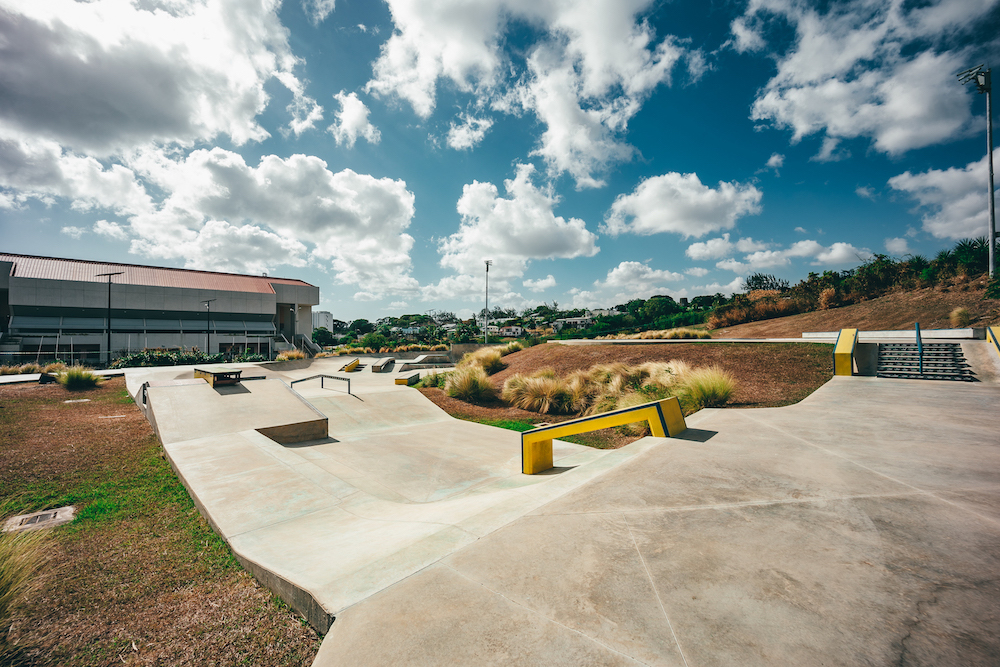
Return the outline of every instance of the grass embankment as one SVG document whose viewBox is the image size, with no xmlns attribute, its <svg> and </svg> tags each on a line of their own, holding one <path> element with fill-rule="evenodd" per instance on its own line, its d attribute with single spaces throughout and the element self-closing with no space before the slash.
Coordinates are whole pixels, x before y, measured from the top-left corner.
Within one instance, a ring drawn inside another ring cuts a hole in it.
<svg viewBox="0 0 1000 667">
<path fill-rule="evenodd" d="M 207 665 L 309 665 L 319 647 L 319 637 L 297 615 L 253 580 L 239 565 L 228 548 L 200 516 L 187 493 L 161 454 L 161 449 L 149 425 L 127 395 L 123 379 L 111 379 L 102 388 L 70 392 L 57 385 L 17 385 L 0 387 L 0 498 L 14 514 L 73 504 L 79 511 L 73 523 L 53 529 L 37 592 L 17 605 L 8 637 L 18 648 L 14 664 L 47 665 Z"/>
<path fill-rule="evenodd" d="M 569 346 L 554 344 L 539 345 L 503 357 L 504 368 L 488 378 L 498 396 L 507 379 L 518 373 L 528 375 L 545 367 L 561 378 L 600 364 L 621 363 L 634 366 L 649 362 L 681 361 L 693 367 L 719 366 L 736 380 L 736 388 L 727 406 L 740 408 L 775 407 L 797 403 L 809 395 L 832 377 L 832 346 L 825 344 L 791 343 L 672 343 L 660 345 L 615 345 Z M 439 388 L 428 387 L 419 389 L 425 396 L 454 417 L 509 428 L 518 423 L 532 426 L 545 422 L 553 423 L 574 418 L 579 415 L 541 414 L 508 405 L 498 400 L 475 404 L 449 397 Z M 620 447 L 636 439 L 635 435 L 619 429 L 606 429 L 576 437 L 570 441 L 602 448 Z M 526 430 L 526 427 L 516 427 L 512 430 Z"/>
</svg>

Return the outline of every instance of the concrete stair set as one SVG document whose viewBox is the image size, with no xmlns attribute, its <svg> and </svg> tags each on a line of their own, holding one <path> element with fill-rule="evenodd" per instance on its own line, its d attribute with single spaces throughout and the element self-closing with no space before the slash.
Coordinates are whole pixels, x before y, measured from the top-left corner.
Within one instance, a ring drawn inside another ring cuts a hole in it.
<svg viewBox="0 0 1000 667">
<path fill-rule="evenodd" d="M 916 343 L 896 342 L 892 343 L 879 343 L 878 350 L 877 378 L 946 380 L 974 382 L 976 378 L 964 356 L 960 343 L 924 343 L 922 355 Z"/>
</svg>

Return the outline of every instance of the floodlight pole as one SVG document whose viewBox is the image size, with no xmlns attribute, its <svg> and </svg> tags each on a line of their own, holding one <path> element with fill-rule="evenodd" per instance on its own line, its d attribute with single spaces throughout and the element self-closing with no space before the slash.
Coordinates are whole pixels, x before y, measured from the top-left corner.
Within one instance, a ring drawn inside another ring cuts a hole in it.
<svg viewBox="0 0 1000 667">
<path fill-rule="evenodd" d="M 217 299 L 213 299 L 203 300 L 200 302 L 205 304 L 207 309 L 206 324 L 206 349 L 205 351 L 206 355 L 211 355 L 210 348 L 210 303 Z"/>
<path fill-rule="evenodd" d="M 994 178 L 993 165 L 992 113 L 991 108 L 991 68 L 980 65 L 958 73 L 959 80 L 963 84 L 974 81 L 980 94 L 986 94 L 987 136 L 988 186 L 989 229 L 987 238 L 988 242 L 988 274 L 992 279 L 996 274 L 996 238 Z"/>
<path fill-rule="evenodd" d="M 486 272 L 486 305 L 484 319 L 484 344 L 488 344 L 488 322 L 489 318 L 488 295 L 488 278 L 489 268 L 493 262 L 492 260 L 485 260 Z"/>
<path fill-rule="evenodd" d="M 96 277 L 107 277 L 108 281 L 107 316 L 107 326 L 106 330 L 107 342 L 107 357 L 106 364 L 110 367 L 111 359 L 111 285 L 112 283 L 111 278 L 116 275 L 123 275 L 123 271 L 98 274 L 96 274 Z"/>
</svg>

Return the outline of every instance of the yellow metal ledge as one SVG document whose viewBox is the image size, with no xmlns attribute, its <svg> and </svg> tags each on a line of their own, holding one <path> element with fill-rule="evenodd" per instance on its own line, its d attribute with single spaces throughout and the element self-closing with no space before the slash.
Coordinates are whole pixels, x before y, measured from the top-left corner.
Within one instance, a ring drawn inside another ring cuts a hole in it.
<svg viewBox="0 0 1000 667">
<path fill-rule="evenodd" d="M 552 440 L 566 436 L 579 434 L 641 421 L 648 421 L 653 437 L 675 437 L 687 428 L 677 397 L 671 397 L 666 399 L 637 406 L 568 421 L 527 431 L 522 433 L 522 470 L 524 474 L 536 474 L 553 467 L 553 453 Z"/>
<path fill-rule="evenodd" d="M 360 358 L 355 358 L 343 366 L 339 371 L 349 372 L 353 371 L 357 369 L 360 363 Z"/>
<path fill-rule="evenodd" d="M 838 337 L 834 351 L 834 375 L 850 376 L 853 375 L 853 359 L 858 337 L 858 329 L 842 329 Z"/>
<path fill-rule="evenodd" d="M 404 385 L 408 386 L 416 384 L 420 380 L 420 376 L 419 372 L 415 372 L 404 376 L 397 377 L 393 382 L 397 385 Z"/>
</svg>

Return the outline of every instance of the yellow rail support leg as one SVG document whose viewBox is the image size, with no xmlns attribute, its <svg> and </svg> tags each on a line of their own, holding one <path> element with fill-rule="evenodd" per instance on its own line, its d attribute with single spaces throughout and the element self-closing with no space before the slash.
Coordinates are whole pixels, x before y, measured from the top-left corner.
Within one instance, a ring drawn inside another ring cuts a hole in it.
<svg viewBox="0 0 1000 667">
<path fill-rule="evenodd" d="M 535 429 L 522 433 L 522 473 L 527 474 L 536 474 L 553 467 L 553 440 L 565 436 L 579 434 L 641 421 L 648 421 L 653 437 L 675 437 L 687 428 L 677 397 L 671 397 L 663 400 L 601 414 L 585 417 Z"/>
<path fill-rule="evenodd" d="M 858 337 L 858 329 L 842 329 L 837 340 L 834 351 L 834 375 L 853 376 L 853 359 Z"/>
</svg>

